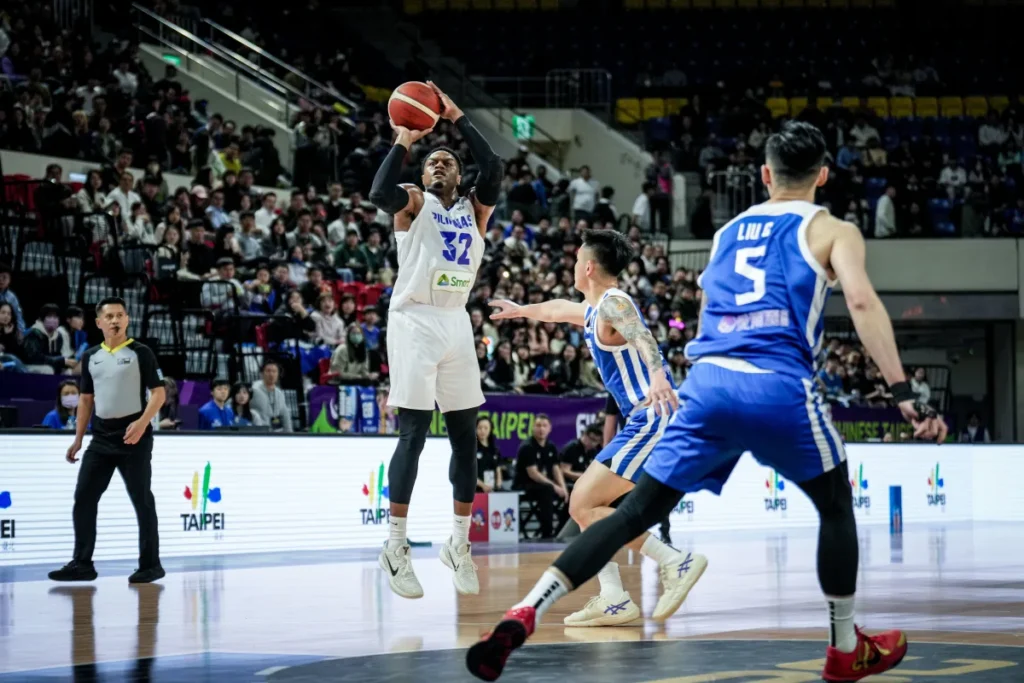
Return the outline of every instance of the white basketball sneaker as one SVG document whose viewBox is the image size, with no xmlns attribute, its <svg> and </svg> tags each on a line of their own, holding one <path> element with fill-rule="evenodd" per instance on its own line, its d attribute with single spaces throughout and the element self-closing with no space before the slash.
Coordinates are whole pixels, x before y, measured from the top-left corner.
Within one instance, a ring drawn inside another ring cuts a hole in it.
<svg viewBox="0 0 1024 683">
<path fill-rule="evenodd" d="M 612 600 L 599 595 L 588 601 L 583 609 L 564 617 L 565 626 L 581 627 L 614 626 L 628 623 L 640 617 L 642 612 L 627 592 L 623 591 L 617 599 Z"/>
<path fill-rule="evenodd" d="M 685 600 L 688 594 L 704 572 L 707 566 L 707 558 L 703 555 L 688 553 L 684 556 L 681 552 L 675 560 L 661 565 L 659 569 L 662 583 L 663 592 L 657 603 L 651 618 L 658 622 L 664 622 L 676 612 Z"/>
<path fill-rule="evenodd" d="M 477 567 L 473 562 L 471 556 L 471 543 L 466 543 L 457 549 L 451 545 L 451 536 L 442 546 L 440 553 L 440 560 L 453 571 L 453 583 L 459 593 L 465 595 L 475 595 L 479 593 L 479 583 L 477 573 Z"/>
<path fill-rule="evenodd" d="M 387 542 L 385 542 L 378 561 L 380 567 L 387 573 L 390 586 L 394 593 L 404 598 L 415 599 L 423 597 L 423 590 L 413 570 L 410 554 L 410 546 L 406 544 L 393 551 L 388 549 Z"/>
</svg>

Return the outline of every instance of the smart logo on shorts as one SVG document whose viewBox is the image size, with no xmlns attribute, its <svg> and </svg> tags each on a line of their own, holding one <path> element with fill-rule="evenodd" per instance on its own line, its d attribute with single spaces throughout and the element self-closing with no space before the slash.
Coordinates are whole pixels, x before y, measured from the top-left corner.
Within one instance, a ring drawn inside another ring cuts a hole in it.
<svg viewBox="0 0 1024 683">
<path fill-rule="evenodd" d="M 862 463 L 855 472 L 855 476 L 850 479 L 853 493 L 853 504 L 855 508 L 870 509 L 870 498 L 867 492 L 869 483 L 864 473 L 864 467 Z"/>
<path fill-rule="evenodd" d="M 185 499 L 189 501 L 192 512 L 182 513 L 183 531 L 196 531 L 200 532 L 209 529 L 219 532 L 225 530 L 225 512 L 208 512 L 208 504 L 218 504 L 223 500 L 220 487 L 211 487 L 211 466 L 209 461 L 204 468 L 201 489 L 200 485 L 199 472 L 194 472 L 190 487 L 186 485 L 183 495 Z"/>
<path fill-rule="evenodd" d="M 389 508 L 385 505 L 389 497 L 389 487 L 384 483 L 385 477 L 385 468 L 382 461 L 377 470 L 370 472 L 369 479 L 362 487 L 362 493 L 367 499 L 367 506 L 360 509 L 362 524 L 366 525 L 370 524 L 377 525 L 389 522 L 390 516 Z"/>
<path fill-rule="evenodd" d="M 13 539 L 15 539 L 16 527 L 14 518 L 0 518 L 0 551 L 4 551 L 13 550 Z M 2 514 L 12 506 L 12 497 L 10 491 L 0 491 L 0 514 Z"/>
<path fill-rule="evenodd" d="M 785 488 L 785 482 L 774 469 L 770 469 L 769 474 L 765 481 L 766 492 L 766 496 L 764 500 L 766 511 L 786 511 L 787 507 L 787 502 L 783 492 Z"/>
<path fill-rule="evenodd" d="M 927 498 L 927 504 L 930 506 L 940 506 L 944 507 L 946 504 L 946 495 L 942 491 L 944 487 L 944 480 L 941 476 L 939 463 L 936 463 L 935 467 L 929 475 L 927 480 L 929 491 Z"/>
</svg>

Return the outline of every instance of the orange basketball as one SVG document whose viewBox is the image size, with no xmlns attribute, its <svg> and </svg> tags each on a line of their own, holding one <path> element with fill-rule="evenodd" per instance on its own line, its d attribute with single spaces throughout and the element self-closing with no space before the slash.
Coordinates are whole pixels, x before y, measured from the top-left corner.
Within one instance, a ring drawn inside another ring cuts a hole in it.
<svg viewBox="0 0 1024 683">
<path fill-rule="evenodd" d="M 434 127 L 438 121 L 441 110 L 441 101 L 430 86 L 422 82 L 406 82 L 394 90 L 388 102 L 388 115 L 395 124 L 413 130 L 426 130 Z"/>
</svg>

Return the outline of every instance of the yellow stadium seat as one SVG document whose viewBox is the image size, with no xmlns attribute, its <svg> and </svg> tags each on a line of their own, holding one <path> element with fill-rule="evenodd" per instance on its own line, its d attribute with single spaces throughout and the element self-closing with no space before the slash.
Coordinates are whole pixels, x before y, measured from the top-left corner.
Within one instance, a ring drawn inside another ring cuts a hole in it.
<svg viewBox="0 0 1024 683">
<path fill-rule="evenodd" d="M 721 9 L 734 9 L 737 5 L 736 0 L 715 0 L 715 7 Z"/>
<path fill-rule="evenodd" d="M 559 10 L 559 0 L 540 0 L 540 10 Z"/>
<path fill-rule="evenodd" d="M 469 9 L 470 5 L 469 0 L 449 0 L 448 4 L 450 10 L 457 11 L 465 11 Z"/>
<path fill-rule="evenodd" d="M 426 0 L 426 9 L 430 11 L 445 11 L 449 8 L 447 0 Z"/>
<path fill-rule="evenodd" d="M 688 98 L 667 98 L 665 104 L 666 114 L 671 115 L 679 114 L 689 103 Z"/>
<path fill-rule="evenodd" d="M 424 8 L 423 0 L 404 0 L 403 5 L 403 9 L 406 14 L 418 14 L 422 12 Z"/>
<path fill-rule="evenodd" d="M 713 0 L 692 0 L 692 7 L 696 9 L 711 9 L 713 6 Z"/>
<path fill-rule="evenodd" d="M 773 118 L 777 118 L 789 115 L 789 101 L 785 98 L 769 98 L 766 102 L 766 106 L 769 110 Z"/>
<path fill-rule="evenodd" d="M 808 105 L 808 98 L 804 97 L 794 97 L 789 99 L 789 112 L 791 117 L 797 117 Z"/>
<path fill-rule="evenodd" d="M 807 0 L 806 5 L 809 8 L 823 8 L 827 6 L 827 0 Z"/>
<path fill-rule="evenodd" d="M 738 7 L 745 9 L 756 9 L 759 5 L 758 0 L 738 0 Z"/>
<path fill-rule="evenodd" d="M 644 9 L 644 0 L 624 0 L 624 9 L 631 10 Z"/>
<path fill-rule="evenodd" d="M 945 96 L 939 99 L 939 108 L 941 116 L 945 118 L 957 118 L 964 116 L 964 105 L 963 101 L 960 97 L 952 96 Z"/>
<path fill-rule="evenodd" d="M 471 5 L 474 10 L 492 10 L 492 0 L 471 0 Z"/>
<path fill-rule="evenodd" d="M 849 0 L 828 0 L 829 7 L 836 8 L 849 8 Z"/>
<path fill-rule="evenodd" d="M 869 97 L 867 100 L 867 107 L 875 112 L 876 115 L 882 118 L 887 118 L 889 115 L 888 99 L 884 97 Z"/>
<path fill-rule="evenodd" d="M 538 0 L 517 0 L 517 6 L 519 10 L 534 11 L 538 9 Z"/>
<path fill-rule="evenodd" d="M 860 98 L 852 96 L 848 96 L 841 99 L 841 106 L 846 109 L 853 110 L 857 110 L 861 108 L 862 104 Z"/>
<path fill-rule="evenodd" d="M 781 4 L 780 0 L 761 0 L 761 7 L 768 9 L 773 9 L 780 8 Z"/>
<path fill-rule="evenodd" d="M 816 98 L 816 105 L 818 109 L 824 111 L 832 107 L 835 101 L 832 97 L 826 96 L 820 96 Z"/>
<path fill-rule="evenodd" d="M 641 101 L 641 118 L 645 120 L 664 117 L 666 113 L 665 106 L 665 101 L 661 98 L 643 98 Z"/>
<path fill-rule="evenodd" d="M 671 9 L 689 9 L 691 5 L 690 0 L 670 0 L 669 5 Z"/>
<path fill-rule="evenodd" d="M 514 10 L 516 6 L 515 0 L 494 0 L 494 10 L 509 11 Z"/>
<path fill-rule="evenodd" d="M 898 119 L 910 119 L 914 114 L 914 101 L 908 97 L 893 97 L 889 99 L 889 115 Z"/>
<path fill-rule="evenodd" d="M 985 97 L 977 96 L 972 96 L 965 98 L 964 104 L 967 116 L 975 118 L 982 118 L 987 116 L 988 112 L 988 102 Z"/>
<path fill-rule="evenodd" d="M 616 105 L 616 121 L 621 124 L 628 125 L 634 125 L 640 122 L 641 118 L 640 100 L 636 98 L 622 98 L 617 100 Z"/>
<path fill-rule="evenodd" d="M 917 97 L 914 101 L 915 116 L 925 118 L 937 118 L 939 112 L 937 99 L 933 97 Z"/>
<path fill-rule="evenodd" d="M 783 0 L 783 6 L 786 8 L 804 8 L 804 0 Z"/>
<path fill-rule="evenodd" d="M 990 107 L 1000 113 L 1009 106 L 1009 98 L 1005 96 L 991 96 L 988 100 Z"/>
<path fill-rule="evenodd" d="M 667 5 L 667 0 L 647 0 L 646 4 L 648 9 L 665 9 Z"/>
</svg>

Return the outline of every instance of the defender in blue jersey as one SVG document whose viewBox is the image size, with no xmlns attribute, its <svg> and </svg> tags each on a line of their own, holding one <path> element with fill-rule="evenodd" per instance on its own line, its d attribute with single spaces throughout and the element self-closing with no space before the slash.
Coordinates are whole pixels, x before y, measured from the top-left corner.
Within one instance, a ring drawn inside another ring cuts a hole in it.
<svg viewBox="0 0 1024 683">
<path fill-rule="evenodd" d="M 788 123 L 767 141 L 762 177 L 771 199 L 741 214 L 715 234 L 709 265 L 701 277 L 704 294 L 698 336 L 686 349 L 694 364 L 681 390 L 682 405 L 644 465 L 645 474 L 615 513 L 590 527 L 568 547 L 523 601 L 510 610 L 494 632 L 467 652 L 467 668 L 485 681 L 497 679 L 508 657 L 532 632 L 538 619 L 557 599 L 595 574 L 620 546 L 654 524 L 678 504 L 684 493 L 704 489 L 719 493 L 741 455 L 747 451 L 794 482 L 809 496 L 820 516 L 817 575 L 829 609 L 830 635 L 822 678 L 828 682 L 854 681 L 895 668 L 907 652 L 906 636 L 898 630 L 867 637 L 853 625 L 853 610 L 858 562 L 858 543 L 845 452 L 827 409 L 813 388 L 815 362 L 822 340 L 824 306 L 832 286 L 839 280 L 861 341 L 876 362 L 905 418 L 915 424 L 915 436 L 942 442 L 948 429 L 932 409 L 918 402 L 905 377 L 887 313 L 866 275 L 864 241 L 857 226 L 835 219 L 813 203 L 816 189 L 827 181 L 825 140 L 820 131 L 807 123 Z"/>
<path fill-rule="evenodd" d="M 530 318 L 548 322 L 571 323 L 584 327 L 584 337 L 605 386 L 625 418 L 624 428 L 611 439 L 576 483 L 570 498 L 570 513 L 582 530 L 613 513 L 615 502 L 631 491 L 643 472 L 643 466 L 664 433 L 672 413 L 678 406 L 678 399 L 656 341 L 644 322 L 644 317 L 630 296 L 617 287 L 617 279 L 632 257 L 632 248 L 625 236 L 612 230 L 587 231 L 575 265 L 575 288 L 584 295 L 585 302 L 557 300 L 522 306 L 509 301 L 495 301 L 490 304 L 500 310 L 491 314 L 491 319 Z M 676 612 L 708 565 L 704 555 L 682 554 L 645 531 L 628 546 L 657 562 L 664 589 L 651 617 L 662 622 Z M 622 586 L 616 563 L 608 562 L 598 574 L 601 590 L 583 609 L 566 617 L 564 623 L 571 626 L 607 626 L 624 624 L 641 616 L 640 610 Z"/>
</svg>

